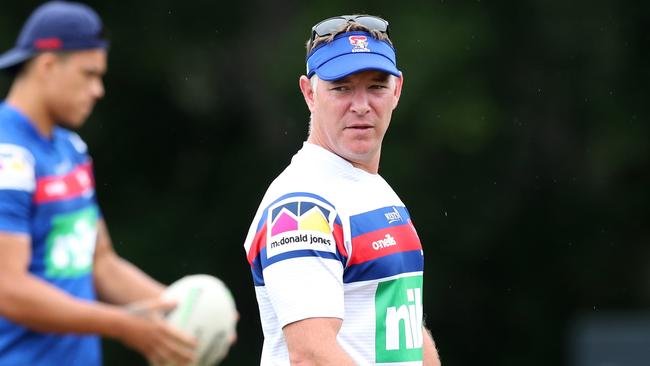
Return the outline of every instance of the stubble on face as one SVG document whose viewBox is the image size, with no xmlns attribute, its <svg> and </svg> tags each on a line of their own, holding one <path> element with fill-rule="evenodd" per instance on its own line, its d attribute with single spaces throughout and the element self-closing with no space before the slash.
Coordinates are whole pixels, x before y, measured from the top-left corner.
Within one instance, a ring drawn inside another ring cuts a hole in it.
<svg viewBox="0 0 650 366">
<path fill-rule="evenodd" d="M 374 71 L 365 71 L 334 81 L 320 81 L 316 83 L 317 87 L 314 92 L 314 105 L 312 109 L 312 132 L 308 141 L 315 143 L 329 150 L 347 160 L 356 166 L 373 173 L 377 173 L 382 141 L 389 124 L 393 109 L 396 104 L 396 89 L 397 85 L 393 76 L 382 72 Z"/>
</svg>

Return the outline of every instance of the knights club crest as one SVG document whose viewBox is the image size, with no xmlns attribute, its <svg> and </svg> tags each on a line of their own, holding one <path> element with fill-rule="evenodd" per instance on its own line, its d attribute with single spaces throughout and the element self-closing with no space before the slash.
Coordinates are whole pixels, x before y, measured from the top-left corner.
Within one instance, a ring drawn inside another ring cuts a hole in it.
<svg viewBox="0 0 650 366">
<path fill-rule="evenodd" d="M 368 41 L 366 36 L 364 35 L 353 35 L 349 37 L 350 44 L 353 46 L 351 52 L 371 52 L 368 48 Z"/>
</svg>

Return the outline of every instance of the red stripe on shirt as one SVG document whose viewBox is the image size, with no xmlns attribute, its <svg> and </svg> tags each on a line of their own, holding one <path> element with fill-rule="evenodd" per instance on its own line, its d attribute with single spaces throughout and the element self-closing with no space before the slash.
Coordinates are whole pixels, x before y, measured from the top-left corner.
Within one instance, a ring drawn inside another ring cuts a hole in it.
<svg viewBox="0 0 650 366">
<path fill-rule="evenodd" d="M 267 244 L 267 227 L 266 222 L 258 231 L 255 235 L 252 241 L 251 245 L 247 254 L 247 260 L 252 267 L 254 261 L 257 257 L 263 248 L 265 248 Z M 342 256 L 347 257 L 348 255 L 344 245 L 343 238 L 343 230 L 340 225 L 334 224 L 334 228 L 332 234 L 334 238 L 338 250 Z"/>
<path fill-rule="evenodd" d="M 388 255 L 403 252 L 422 249 L 420 241 L 414 228 L 411 223 L 403 225 L 385 228 L 361 235 L 352 239 L 352 245 L 353 251 L 349 263 L 350 265 L 362 263 Z"/>
<path fill-rule="evenodd" d="M 266 222 L 258 231 L 252 241 L 251 246 L 247 254 L 247 260 L 252 267 L 254 261 L 261 251 L 262 249 L 266 247 L 267 238 L 266 237 L 267 227 Z"/>
<path fill-rule="evenodd" d="M 80 165 L 65 175 L 50 176 L 42 177 L 37 180 L 36 190 L 34 196 L 34 203 L 45 203 L 53 201 L 64 200 L 78 197 L 93 190 L 95 186 L 92 170 L 92 164 L 89 162 Z"/>
<path fill-rule="evenodd" d="M 341 226 L 335 223 L 333 226 L 333 230 L 332 234 L 333 236 L 339 252 L 343 257 L 348 257 L 348 254 L 346 249 L 345 248 L 343 237 L 343 230 Z"/>
</svg>

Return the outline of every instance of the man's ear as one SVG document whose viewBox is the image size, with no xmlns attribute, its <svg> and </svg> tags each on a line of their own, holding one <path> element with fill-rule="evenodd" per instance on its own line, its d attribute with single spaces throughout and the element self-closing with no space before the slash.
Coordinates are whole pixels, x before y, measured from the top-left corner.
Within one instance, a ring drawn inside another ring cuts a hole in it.
<svg viewBox="0 0 650 366">
<path fill-rule="evenodd" d="M 302 75 L 299 80 L 299 86 L 304 98 L 310 112 L 313 112 L 314 106 L 314 98 L 315 90 L 313 90 L 311 80 L 304 75 Z M 313 77 L 318 77 L 314 75 Z"/>
<path fill-rule="evenodd" d="M 32 61 L 29 72 L 34 74 L 37 78 L 42 79 L 47 78 L 50 74 L 52 70 L 59 60 L 58 56 L 51 52 L 45 52 L 35 57 Z"/>
<path fill-rule="evenodd" d="M 393 98 L 394 98 L 393 105 L 393 110 L 397 107 L 401 94 L 404 78 L 403 74 L 402 73 L 400 77 L 394 77 L 395 83 L 395 88 Z"/>
</svg>

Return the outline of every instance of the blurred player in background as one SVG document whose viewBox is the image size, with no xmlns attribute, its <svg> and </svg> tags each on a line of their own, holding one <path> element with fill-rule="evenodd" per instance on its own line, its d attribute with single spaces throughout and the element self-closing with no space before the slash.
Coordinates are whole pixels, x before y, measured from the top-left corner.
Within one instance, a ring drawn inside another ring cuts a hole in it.
<svg viewBox="0 0 650 366">
<path fill-rule="evenodd" d="M 79 3 L 57 1 L 44 4 L 35 10 L 24 25 L 14 48 L 0 56 L 0 66 L 15 76 L 5 101 L 0 106 L 0 365 L 60 366 L 73 365 L 93 366 L 102 364 L 100 336 L 111 337 L 138 351 L 153 363 L 164 364 L 169 361 L 182 365 L 193 361 L 195 340 L 173 329 L 162 319 L 161 313 L 175 305 L 158 299 L 165 287 L 115 253 L 107 229 L 96 201 L 92 165 L 86 146 L 79 136 L 66 128 L 80 128 L 104 92 L 102 79 L 107 67 L 107 41 L 103 38 L 101 19 L 91 8 Z"/>
<path fill-rule="evenodd" d="M 406 207 L 378 172 L 382 141 L 400 97 L 404 77 L 396 66 L 395 51 L 389 38 L 388 21 L 373 16 L 358 15 L 329 18 L 315 25 L 307 45 L 307 75 L 300 76 L 299 85 L 311 115 L 309 137 L 290 164 L 269 187 L 251 226 L 245 244 L 248 260 L 251 266 L 265 339 L 261 359 L 262 365 L 368 365 L 372 364 L 441 365 L 432 337 L 423 324 L 423 250 Z"/>
</svg>

